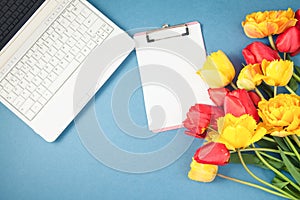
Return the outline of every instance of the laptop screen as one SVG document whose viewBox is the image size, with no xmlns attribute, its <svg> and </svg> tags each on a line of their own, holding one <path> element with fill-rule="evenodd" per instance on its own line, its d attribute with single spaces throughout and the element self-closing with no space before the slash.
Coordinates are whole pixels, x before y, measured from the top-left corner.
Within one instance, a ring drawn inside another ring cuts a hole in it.
<svg viewBox="0 0 300 200">
<path fill-rule="evenodd" d="M 3 48 L 26 22 L 42 4 L 45 0 L 0 0 L 0 50 L 4 49 Z"/>
</svg>

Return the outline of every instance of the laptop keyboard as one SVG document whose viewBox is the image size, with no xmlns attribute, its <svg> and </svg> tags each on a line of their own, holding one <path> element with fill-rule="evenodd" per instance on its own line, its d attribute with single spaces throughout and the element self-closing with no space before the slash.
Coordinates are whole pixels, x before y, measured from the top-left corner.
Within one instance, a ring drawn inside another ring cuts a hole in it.
<svg viewBox="0 0 300 200">
<path fill-rule="evenodd" d="M 114 29 L 106 23 L 97 15 L 84 4 L 77 0 L 73 0 L 63 11 L 19 61 L 0 81 L 0 96 L 2 97 L 29 120 L 32 120 L 42 109 L 65 82 L 80 65 L 86 57 L 96 46 L 101 44 L 109 35 Z"/>
<path fill-rule="evenodd" d="M 15 34 L 30 17 L 45 0 L 0 0 L 0 51 L 5 45 Z"/>
</svg>

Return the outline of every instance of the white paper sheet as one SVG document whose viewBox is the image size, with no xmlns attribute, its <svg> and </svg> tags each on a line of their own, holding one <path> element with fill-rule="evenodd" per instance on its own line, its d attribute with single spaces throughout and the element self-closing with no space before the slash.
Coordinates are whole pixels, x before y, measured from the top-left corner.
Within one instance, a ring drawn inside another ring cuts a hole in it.
<svg viewBox="0 0 300 200">
<path fill-rule="evenodd" d="M 134 38 L 136 43 L 136 51 L 143 90 L 145 106 L 148 122 L 149 131 L 158 132 L 182 127 L 182 123 L 190 107 L 196 103 L 200 103 L 213 105 L 208 95 L 207 89 L 207 85 L 196 72 L 204 63 L 206 55 L 200 24 L 197 22 L 191 22 L 183 25 L 160 29 L 153 32 L 144 32 L 135 34 Z"/>
</svg>

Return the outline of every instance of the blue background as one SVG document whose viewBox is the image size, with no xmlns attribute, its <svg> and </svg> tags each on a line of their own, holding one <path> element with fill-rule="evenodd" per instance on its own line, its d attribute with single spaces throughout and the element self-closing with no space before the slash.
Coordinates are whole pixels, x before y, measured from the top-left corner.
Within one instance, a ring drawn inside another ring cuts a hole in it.
<svg viewBox="0 0 300 200">
<path fill-rule="evenodd" d="M 0 103 L 0 199 L 6 200 L 13 199 L 148 199 L 242 199 L 246 200 L 255 199 L 281 199 L 258 190 L 219 178 L 211 183 L 200 183 L 188 180 L 187 175 L 192 155 L 202 142 L 196 139 L 188 150 L 177 160 L 172 164 L 160 170 L 148 173 L 138 174 L 127 173 L 114 170 L 97 161 L 83 146 L 78 135 L 73 121 L 55 143 L 47 143 L 43 140 L 5 107 Z M 290 7 L 296 11 L 299 7 L 299 1 L 284 1 L 280 0 L 266 1 L 243 1 L 235 0 L 225 1 L 217 0 L 213 1 L 207 0 L 154 0 L 150 1 L 116 0 L 93 0 L 89 1 L 94 5 L 124 30 L 133 30 L 160 26 L 166 23 L 173 25 L 196 20 L 201 22 L 207 53 L 221 49 L 229 56 L 235 66 L 239 69 L 243 60 L 241 51 L 245 46 L 253 41 L 244 35 L 241 24 L 247 14 L 258 10 L 283 9 Z M 103 125 L 111 141 L 121 148 L 133 152 L 148 152 L 164 146 L 173 138 L 177 131 L 169 131 L 147 139 L 134 138 L 120 130 L 114 121 L 111 105 L 112 94 L 119 81 L 126 72 L 137 67 L 135 53 L 133 52 L 98 93 L 96 94 L 95 105 L 89 104 L 85 109 L 95 106 L 98 119 Z M 146 126 L 146 119 L 141 89 L 138 89 L 132 96 L 129 102 L 129 112 L 135 123 L 142 126 Z M 220 173 L 252 181 L 248 174 L 244 171 L 240 165 L 228 165 L 220 168 Z M 254 171 L 264 179 L 271 180 L 272 176 L 271 172 L 251 167 Z M 79 116 L 78 120 L 85 114 L 84 110 Z M 300 63 L 299 55 L 296 59 L 296 63 Z M 182 134 L 184 130 L 179 130 Z"/>
</svg>

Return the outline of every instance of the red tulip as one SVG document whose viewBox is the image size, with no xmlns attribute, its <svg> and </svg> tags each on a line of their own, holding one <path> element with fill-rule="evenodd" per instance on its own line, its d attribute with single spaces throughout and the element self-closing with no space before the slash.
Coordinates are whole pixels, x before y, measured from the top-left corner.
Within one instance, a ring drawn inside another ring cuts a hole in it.
<svg viewBox="0 0 300 200">
<path fill-rule="evenodd" d="M 298 9 L 295 13 L 295 18 L 298 20 L 295 26 L 299 29 L 300 29 L 300 9 Z"/>
<path fill-rule="evenodd" d="M 242 53 L 245 60 L 247 64 L 252 64 L 261 63 L 263 59 L 265 59 L 269 61 L 274 61 L 272 60 L 280 59 L 280 57 L 276 51 L 272 49 L 268 46 L 261 42 L 253 42 L 242 50 Z"/>
<path fill-rule="evenodd" d="M 211 121 L 210 125 L 214 130 L 218 130 L 217 121 L 217 119 L 224 116 L 225 114 L 224 115 L 224 110 L 219 107 L 217 107 L 213 106 L 212 108 Z"/>
<path fill-rule="evenodd" d="M 250 97 L 252 100 L 252 101 L 257 108 L 258 104 L 261 100 L 261 99 L 259 95 L 257 95 L 257 93 L 252 91 L 248 91 L 248 93 Z"/>
<path fill-rule="evenodd" d="M 199 163 L 205 164 L 220 165 L 224 165 L 228 163 L 230 157 L 230 153 L 224 144 L 220 143 L 210 142 L 201 147 L 195 152 L 194 156 L 194 160 Z"/>
<path fill-rule="evenodd" d="M 184 127 L 189 129 L 185 131 L 186 134 L 198 138 L 205 138 L 206 134 L 206 130 L 210 124 L 214 127 L 218 126 L 217 125 L 216 119 L 222 116 L 224 116 L 224 112 L 220 108 L 213 106 L 202 104 L 196 104 L 190 108 L 188 113 L 187 114 L 187 118 L 183 123 Z"/>
<path fill-rule="evenodd" d="M 223 106 L 224 102 L 224 99 L 226 95 L 229 91 L 227 88 L 209 88 L 208 91 L 210 98 L 213 102 L 214 103 L 218 106 Z"/>
<path fill-rule="evenodd" d="M 254 103 L 252 99 L 246 90 L 242 89 L 239 89 L 235 90 L 226 94 L 224 102 L 224 108 L 225 114 L 230 113 L 236 117 L 238 117 L 244 114 L 248 114 L 251 115 L 258 123 L 259 119 L 258 113 L 257 111 Z"/>
<path fill-rule="evenodd" d="M 196 104 L 190 108 L 188 113 L 187 114 L 187 118 L 183 123 L 184 127 L 188 129 L 188 130 L 184 132 L 189 135 L 193 136 L 197 138 L 205 138 L 206 134 L 206 130 L 209 125 L 211 116 L 211 107 L 210 105 L 200 104 Z"/>
<path fill-rule="evenodd" d="M 287 30 L 279 35 L 276 40 L 276 45 L 277 49 L 281 52 L 291 53 L 292 56 L 297 55 L 295 54 L 299 53 L 300 47 L 300 29 L 294 26 L 287 29 Z"/>
</svg>

